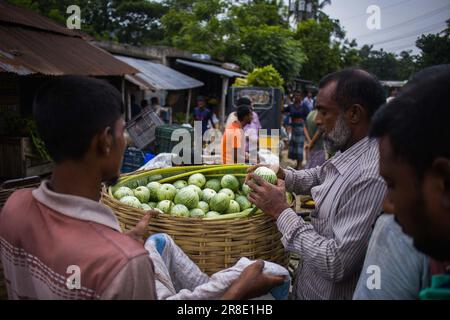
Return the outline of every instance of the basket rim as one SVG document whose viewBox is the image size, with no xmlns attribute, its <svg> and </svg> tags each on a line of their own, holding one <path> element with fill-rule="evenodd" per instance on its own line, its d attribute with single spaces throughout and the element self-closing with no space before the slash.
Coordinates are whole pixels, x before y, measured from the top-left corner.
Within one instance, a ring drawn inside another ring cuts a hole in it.
<svg viewBox="0 0 450 320">
<path fill-rule="evenodd" d="M 160 222 L 169 221 L 175 223 L 182 222 L 183 224 L 200 225 L 206 224 L 211 225 L 217 225 L 228 224 L 226 225 L 236 224 L 236 222 L 248 223 L 250 221 L 254 221 L 259 220 L 262 216 L 268 219 L 272 219 L 267 215 L 260 213 L 256 214 L 242 218 L 227 219 L 211 220 L 205 220 L 200 218 L 190 217 L 180 217 L 174 216 L 167 214 L 160 214 L 150 220 L 150 224 L 152 224 L 152 221 L 162 221 Z M 130 216 L 136 216 L 133 218 L 137 219 L 144 216 L 145 211 L 143 210 L 127 206 L 116 199 L 112 196 L 103 188 L 102 193 L 102 203 L 106 205 L 112 209 L 116 209 L 127 210 L 129 214 L 126 215 Z M 104 199 L 108 199 L 106 201 L 111 203 L 105 203 Z"/>
<path fill-rule="evenodd" d="M 169 221 L 176 224 L 180 222 L 184 224 L 199 225 L 203 224 L 214 225 L 230 224 L 230 223 L 238 221 L 253 221 L 252 219 L 259 219 L 260 215 L 269 219 L 273 219 L 263 213 L 256 213 L 250 216 L 242 218 L 236 218 L 213 220 L 207 220 L 199 218 L 188 217 L 178 217 L 167 214 L 160 214 L 152 221 L 158 221 L 162 219 L 161 221 Z M 101 193 L 101 202 L 112 209 L 126 210 L 128 212 L 127 216 L 137 219 L 143 216 L 145 211 L 141 209 L 131 207 L 124 204 L 118 200 L 113 196 L 113 186 L 107 186 L 103 185 Z M 204 174 L 219 168 L 224 168 L 224 165 L 217 165 L 188 166 L 172 167 L 173 168 L 178 168 L 182 173 L 178 174 L 162 179 L 158 182 L 165 180 L 176 180 L 183 178 L 180 176 L 187 177 L 193 173 L 189 171 L 184 173 L 185 170 L 194 169 L 195 173 L 200 173 Z M 145 177 L 148 175 L 158 174 L 160 172 L 166 172 L 168 168 L 159 168 L 136 171 L 139 173 L 134 172 L 121 175 L 116 186 L 120 183 L 124 184 L 133 180 Z M 251 166 L 242 164 L 241 164 L 239 165 L 234 165 L 229 167 L 230 169 L 245 169 Z M 294 195 L 292 202 L 288 205 L 291 207 L 295 206 L 296 199 Z M 169 182 L 160 182 L 164 184 Z"/>
</svg>

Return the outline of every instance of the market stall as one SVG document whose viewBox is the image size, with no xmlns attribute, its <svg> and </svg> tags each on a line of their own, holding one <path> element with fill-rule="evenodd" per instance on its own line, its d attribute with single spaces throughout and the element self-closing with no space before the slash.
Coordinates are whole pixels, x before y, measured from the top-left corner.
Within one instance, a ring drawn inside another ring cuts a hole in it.
<svg viewBox="0 0 450 320">
<path fill-rule="evenodd" d="M 39 138 L 33 121 L 32 110 L 33 99 L 38 88 L 51 78 L 66 75 L 84 75 L 102 78 L 113 84 L 117 89 L 122 90 L 125 75 L 137 73 L 136 69 L 117 59 L 108 53 L 94 46 L 87 41 L 88 37 L 82 34 L 66 28 L 49 19 L 29 10 L 0 1 L 0 154 L 0 179 L 6 179 L 24 177 L 32 175 L 44 175 L 50 173 L 52 168 L 51 163 L 42 142 Z"/>
</svg>

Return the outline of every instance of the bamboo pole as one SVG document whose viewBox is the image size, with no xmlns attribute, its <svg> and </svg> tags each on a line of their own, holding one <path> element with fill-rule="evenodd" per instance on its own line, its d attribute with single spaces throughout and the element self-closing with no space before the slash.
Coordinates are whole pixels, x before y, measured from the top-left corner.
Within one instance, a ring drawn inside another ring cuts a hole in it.
<svg viewBox="0 0 450 320">
<path fill-rule="evenodd" d="M 189 89 L 188 97 L 187 108 L 186 117 L 186 121 L 184 122 L 189 123 L 190 106 L 192 94 L 192 89 Z"/>
</svg>

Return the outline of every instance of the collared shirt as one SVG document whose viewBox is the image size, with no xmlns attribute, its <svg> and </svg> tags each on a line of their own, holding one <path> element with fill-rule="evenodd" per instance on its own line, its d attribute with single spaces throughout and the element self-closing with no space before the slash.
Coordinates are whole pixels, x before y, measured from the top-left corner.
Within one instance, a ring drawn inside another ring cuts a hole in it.
<svg viewBox="0 0 450 320">
<path fill-rule="evenodd" d="M 301 171 L 285 170 L 287 190 L 298 194 L 311 194 L 316 204 L 316 209 L 311 215 L 311 223 L 307 223 L 291 209 L 284 210 L 277 220 L 277 225 L 282 235 L 282 241 L 286 249 L 300 255 L 300 262 L 296 272 L 293 294 L 296 299 L 351 299 L 360 274 L 374 221 L 381 212 L 386 186 L 379 174 L 379 154 L 377 141 L 366 137 L 355 144 L 343 153 L 339 153 L 319 167 Z"/>
<path fill-rule="evenodd" d="M 257 154 L 258 150 L 259 131 L 262 127 L 257 113 L 253 111 L 252 114 L 252 119 L 251 123 L 247 124 L 243 129 L 245 136 L 245 152 L 249 152 L 252 155 Z M 236 112 L 232 112 L 228 117 L 226 123 L 226 128 L 232 125 L 232 123 L 238 121 L 237 117 Z M 246 142 L 248 137 L 248 143 Z"/>
<path fill-rule="evenodd" d="M 244 132 L 251 131 L 252 131 L 252 135 L 253 134 L 259 135 L 259 130 L 262 129 L 258 114 L 257 113 L 253 111 L 252 114 L 252 119 L 251 123 L 246 125 L 244 128 Z M 226 128 L 234 122 L 239 120 L 238 119 L 235 111 L 228 116 L 226 123 Z"/>
<path fill-rule="evenodd" d="M 86 198 L 53 192 L 48 187 L 48 182 L 44 181 L 37 190 L 23 189 L 12 194 L 0 213 L 0 258 L 3 265 L 9 299 L 156 299 L 153 265 L 143 245 L 121 233 L 119 224 L 112 210 L 100 203 Z"/>
<path fill-rule="evenodd" d="M 303 101 L 302 100 L 302 105 L 304 105 L 310 110 L 308 111 L 312 111 L 314 106 L 313 101 L 314 103 L 313 99 L 308 98 L 310 97 L 305 97 Z"/>
<path fill-rule="evenodd" d="M 297 120 L 302 119 L 300 120 L 306 121 L 306 119 L 310 111 L 308 107 L 302 103 L 301 104 L 297 104 L 293 103 L 283 110 L 289 114 L 292 120 Z"/>
<path fill-rule="evenodd" d="M 412 238 L 403 233 L 400 226 L 396 223 L 392 214 L 383 214 L 377 220 L 370 240 L 362 271 L 353 298 L 355 300 L 417 300 L 420 291 L 426 288 L 430 282 L 429 262 L 427 256 L 415 249 Z M 375 279 L 374 274 L 379 271 L 379 287 L 369 287 L 366 283 L 376 284 L 370 279 Z"/>
<path fill-rule="evenodd" d="M 208 108 L 204 107 L 206 108 L 195 107 L 193 111 L 193 117 L 195 121 L 202 121 L 202 134 L 204 134 L 208 127 L 208 123 L 211 122 L 212 124 L 212 116 L 211 112 Z"/>
</svg>

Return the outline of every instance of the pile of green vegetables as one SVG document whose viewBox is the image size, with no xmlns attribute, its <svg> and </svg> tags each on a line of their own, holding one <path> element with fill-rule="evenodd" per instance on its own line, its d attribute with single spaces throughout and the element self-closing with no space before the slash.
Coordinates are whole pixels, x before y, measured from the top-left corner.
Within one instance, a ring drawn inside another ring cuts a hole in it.
<svg viewBox="0 0 450 320">
<path fill-rule="evenodd" d="M 247 196 L 251 190 L 244 182 L 247 166 L 243 165 L 225 166 L 178 167 L 154 170 L 149 173 L 143 173 L 124 178 L 115 186 L 110 189 L 110 195 L 124 204 L 139 209 L 146 210 L 155 209 L 162 213 L 180 217 L 200 218 L 206 220 L 232 219 L 245 217 L 255 214 L 262 213 L 248 200 Z M 276 174 L 270 168 L 260 167 L 254 172 L 269 183 L 276 184 L 277 180 Z M 288 202 L 292 203 L 292 194 L 286 193 Z"/>
</svg>

